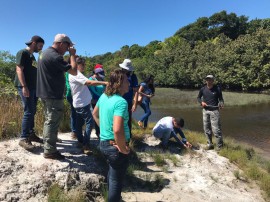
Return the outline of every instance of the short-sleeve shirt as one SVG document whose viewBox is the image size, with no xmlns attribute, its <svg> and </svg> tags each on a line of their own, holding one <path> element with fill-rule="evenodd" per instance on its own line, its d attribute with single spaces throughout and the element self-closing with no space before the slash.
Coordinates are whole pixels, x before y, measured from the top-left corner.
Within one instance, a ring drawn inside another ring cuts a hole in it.
<svg viewBox="0 0 270 202">
<path fill-rule="evenodd" d="M 16 55 L 16 64 L 19 66 L 23 66 L 23 71 L 26 84 L 28 88 L 29 89 L 31 90 L 36 89 L 37 71 L 37 65 L 36 60 L 33 54 L 31 53 L 26 49 L 23 49 L 19 51 L 18 52 Z M 18 76 L 19 75 L 15 74 L 15 78 L 14 83 L 15 87 L 20 87 L 22 86 L 18 78 Z"/>
<path fill-rule="evenodd" d="M 129 116 L 128 113 L 128 108 L 126 100 L 124 98 L 117 94 L 111 95 L 113 96 L 108 96 L 104 93 L 103 93 L 98 101 L 96 106 L 99 107 L 100 132 L 100 138 L 102 141 L 109 140 L 114 140 L 113 123 L 114 116 L 119 116 L 123 118 L 124 120 L 124 130 L 126 141 L 129 141 L 130 137 L 130 133 L 128 125 Z"/>
<path fill-rule="evenodd" d="M 145 82 L 143 82 L 139 85 L 143 87 L 143 92 L 144 94 L 149 95 L 153 94 L 152 90 L 151 90 Z M 150 102 L 150 98 L 145 96 L 142 96 L 143 100 L 143 102 Z"/>
<path fill-rule="evenodd" d="M 133 99 L 133 93 L 134 95 L 133 88 L 137 88 L 138 86 L 138 81 L 137 76 L 133 73 L 134 74 L 130 74 L 132 75 L 128 77 L 129 85 L 129 90 L 126 94 L 125 93 L 123 97 L 129 104 L 132 103 Z"/>
<path fill-rule="evenodd" d="M 72 67 L 69 63 L 64 60 L 63 56 L 58 53 L 57 50 L 52 47 L 50 47 L 44 51 L 40 54 L 38 62 L 37 75 L 37 97 L 39 97 L 43 99 L 63 99 L 65 86 L 65 72 L 69 70 Z"/>
<path fill-rule="evenodd" d="M 97 101 L 103 93 L 105 89 L 105 85 L 98 85 L 96 86 L 90 86 L 88 87 L 92 95 L 92 99 Z M 89 80 L 99 81 L 96 79 L 96 78 L 90 77 Z"/>
<path fill-rule="evenodd" d="M 84 107 L 90 104 L 91 100 L 91 94 L 88 88 L 85 84 L 87 82 L 88 78 L 84 76 L 81 72 L 77 71 L 77 75 L 76 76 L 69 74 L 69 82 L 72 96 L 73 100 L 73 104 L 74 108 L 79 108 Z"/>
</svg>

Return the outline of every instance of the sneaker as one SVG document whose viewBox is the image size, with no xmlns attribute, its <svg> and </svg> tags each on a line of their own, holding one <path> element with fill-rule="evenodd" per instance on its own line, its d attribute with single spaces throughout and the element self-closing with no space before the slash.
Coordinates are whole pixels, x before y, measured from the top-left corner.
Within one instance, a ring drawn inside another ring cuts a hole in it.
<svg viewBox="0 0 270 202">
<path fill-rule="evenodd" d="M 94 152 L 91 151 L 89 146 L 88 145 L 84 145 L 86 146 L 83 146 L 83 153 L 87 155 L 90 155 Z"/>
<path fill-rule="evenodd" d="M 143 128 L 143 122 L 139 121 L 138 120 L 138 124 L 140 128 Z"/>
<path fill-rule="evenodd" d="M 31 151 L 35 148 L 34 145 L 32 145 L 31 141 L 28 139 L 22 139 L 19 141 L 19 145 L 23 148 L 29 151 Z"/>
<path fill-rule="evenodd" d="M 213 150 L 214 149 L 214 145 L 212 144 L 208 145 L 203 149 L 208 150 Z"/>
<path fill-rule="evenodd" d="M 30 140 L 28 141 L 34 142 L 43 143 L 43 139 L 37 136 L 34 130 L 33 132 L 31 132 L 28 139 Z"/>
<path fill-rule="evenodd" d="M 75 132 L 72 132 L 71 135 L 71 139 L 73 140 L 77 140 L 77 136 Z"/>
<path fill-rule="evenodd" d="M 44 158 L 51 159 L 57 159 L 58 160 L 65 159 L 65 156 L 63 155 L 58 151 L 54 153 L 44 153 L 43 156 Z"/>
<path fill-rule="evenodd" d="M 62 143 L 62 139 L 58 138 L 57 137 L 57 142 L 60 143 Z"/>
</svg>

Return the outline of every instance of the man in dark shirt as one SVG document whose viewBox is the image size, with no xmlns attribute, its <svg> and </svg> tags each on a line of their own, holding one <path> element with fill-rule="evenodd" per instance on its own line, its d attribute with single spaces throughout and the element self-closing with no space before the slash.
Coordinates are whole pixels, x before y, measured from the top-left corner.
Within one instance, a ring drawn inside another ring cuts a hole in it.
<svg viewBox="0 0 270 202">
<path fill-rule="evenodd" d="M 130 138 L 132 138 L 132 113 L 135 112 L 135 111 L 137 107 L 138 97 L 138 93 L 137 93 L 139 85 L 138 84 L 138 80 L 136 75 L 134 72 L 134 68 L 130 59 L 126 59 L 123 61 L 124 62 L 118 65 L 125 71 L 127 76 L 128 76 L 129 86 L 129 90 L 125 95 L 124 93 L 123 98 L 127 101 L 128 105 L 129 119 L 128 124 L 130 131 Z"/>
<path fill-rule="evenodd" d="M 18 90 L 18 94 L 20 95 L 22 102 L 24 114 L 22 120 L 22 131 L 20 137 L 19 145 L 25 149 L 31 151 L 34 149 L 33 141 L 41 143 L 44 142 L 35 134 L 34 127 L 34 120 L 36 112 L 37 100 L 36 93 L 36 89 L 37 67 L 36 60 L 33 54 L 34 52 L 36 53 L 42 50 L 44 44 L 44 40 L 39 36 L 33 36 L 29 41 L 25 43 L 27 46 L 26 48 L 19 51 L 16 55 L 16 72 L 15 79 L 14 83 Z"/>
<path fill-rule="evenodd" d="M 64 34 L 56 34 L 53 45 L 40 54 L 38 62 L 37 81 L 37 96 L 40 97 L 44 105 L 45 119 L 43 131 L 44 143 L 44 158 L 59 159 L 64 159 L 65 157 L 58 151 L 56 147 L 57 137 L 58 130 L 63 113 L 64 105 L 63 99 L 65 84 L 65 72 L 68 71 L 71 75 L 76 75 L 77 73 L 75 58 L 76 49 L 73 48 L 73 44 L 68 36 Z M 70 64 L 64 60 L 63 56 L 67 50 L 70 54 Z"/>
<path fill-rule="evenodd" d="M 214 76 L 212 75 L 207 75 L 205 79 L 206 81 L 206 85 L 200 89 L 197 99 L 203 108 L 203 121 L 204 131 L 207 138 L 207 149 L 214 149 L 214 146 L 212 140 L 212 131 L 216 138 L 217 142 L 217 146 L 218 150 L 222 148 L 223 144 L 223 140 L 221 130 L 220 116 L 219 109 L 224 107 L 224 102 L 221 89 L 216 85 L 214 85 Z"/>
</svg>

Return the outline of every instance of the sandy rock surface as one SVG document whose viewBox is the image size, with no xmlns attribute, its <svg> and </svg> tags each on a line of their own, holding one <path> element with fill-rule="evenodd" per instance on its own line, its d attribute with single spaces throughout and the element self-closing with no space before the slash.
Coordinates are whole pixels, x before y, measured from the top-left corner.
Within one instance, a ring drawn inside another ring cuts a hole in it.
<svg viewBox="0 0 270 202">
<path fill-rule="evenodd" d="M 57 143 L 57 147 L 60 152 L 66 156 L 66 159 L 61 161 L 48 159 L 43 158 L 43 149 L 41 144 L 37 143 L 32 143 L 38 147 L 33 153 L 26 151 L 18 145 L 19 139 L 16 139 L 0 142 L 0 149 L 1 153 L 0 158 L 0 201 L 46 201 L 46 195 L 50 186 L 56 182 L 67 190 L 69 190 L 78 186 L 89 187 L 94 191 L 99 190 L 100 182 L 104 180 L 104 177 L 100 175 L 101 171 L 93 157 L 84 155 L 81 150 L 76 147 L 76 141 L 70 139 L 70 133 L 65 134 L 59 134 L 59 138 L 63 139 L 62 143 Z M 97 138 L 92 142 L 97 144 Z"/>
<path fill-rule="evenodd" d="M 171 151 L 179 160 L 176 166 L 168 161 L 168 166 L 166 171 L 154 164 L 152 159 L 145 155 L 145 151 L 156 149 L 159 141 L 151 136 L 146 136 L 143 149 L 137 153 L 147 165 L 147 170 L 148 174 L 153 175 L 157 173 L 163 176 L 166 182 L 165 188 L 155 192 L 139 189 L 125 190 L 122 194 L 123 201 L 130 202 L 136 201 L 141 202 L 210 202 L 222 201 L 231 202 L 263 202 L 264 200 L 258 187 L 253 183 L 237 179 L 232 172 L 239 169 L 234 165 L 229 163 L 228 159 L 221 157 L 214 151 L 206 151 L 202 149 L 184 155 L 180 155 L 178 149 Z M 68 190 L 80 186 L 84 186 L 94 192 L 98 190 L 101 183 L 104 179 L 101 173 L 104 173 L 104 168 L 101 168 L 92 156 L 85 156 L 75 145 L 76 141 L 70 139 L 70 133 L 59 134 L 59 137 L 64 141 L 57 144 L 59 151 L 67 157 L 63 161 L 44 159 L 42 155 L 43 150 L 40 144 L 34 144 L 38 147 L 35 153 L 31 153 L 18 146 L 18 139 L 11 140 L 0 142 L 0 201 L 47 201 L 47 192 L 50 185 L 56 182 Z M 98 143 L 96 138 L 92 138 L 92 143 L 97 145 Z M 139 178 L 142 173 L 135 177 Z"/>
<path fill-rule="evenodd" d="M 194 152 L 190 152 L 190 154 L 180 155 L 175 151 L 176 155 L 179 160 L 178 166 L 170 165 L 166 172 L 162 172 L 162 168 L 157 167 L 150 162 L 154 161 L 147 158 L 144 160 L 149 163 L 148 169 L 153 171 L 153 172 L 161 174 L 168 183 L 160 192 L 145 192 L 137 191 L 127 192 L 122 194 L 124 201 L 151 202 L 155 201 L 164 202 L 240 202 L 261 202 L 265 201 L 262 196 L 259 187 L 253 183 L 252 183 L 236 179 L 233 173 L 235 170 L 239 170 L 236 166 L 232 164 L 226 158 L 219 156 L 214 150 L 207 151 L 200 149 Z M 146 145 L 150 145 L 144 149 L 146 150 L 151 150 L 156 145 L 160 143 L 151 136 L 148 136 L 145 140 Z"/>
</svg>

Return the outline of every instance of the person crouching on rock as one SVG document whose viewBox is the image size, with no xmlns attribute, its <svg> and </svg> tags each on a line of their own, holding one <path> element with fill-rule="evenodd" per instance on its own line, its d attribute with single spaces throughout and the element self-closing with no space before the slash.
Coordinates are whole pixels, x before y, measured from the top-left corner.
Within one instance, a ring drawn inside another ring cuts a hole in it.
<svg viewBox="0 0 270 202">
<path fill-rule="evenodd" d="M 192 146 L 187 140 L 184 134 L 181 129 L 184 125 L 184 119 L 180 118 L 176 118 L 168 116 L 159 120 L 152 130 L 153 135 L 157 138 L 161 139 L 161 144 L 164 149 L 168 148 L 168 142 L 170 138 L 174 137 L 177 142 L 178 143 L 186 148 L 191 148 Z M 177 137 L 177 133 L 181 136 L 182 140 L 182 141 Z"/>
<path fill-rule="evenodd" d="M 108 178 L 108 202 L 119 202 L 121 197 L 122 183 L 124 177 L 129 163 L 129 155 L 130 149 L 128 145 L 130 138 L 130 131 L 128 125 L 129 116 L 128 109 L 128 103 L 122 96 L 129 91 L 129 83 L 128 78 L 126 74 L 123 70 L 114 70 L 110 75 L 109 83 L 106 88 L 105 93 L 102 94 L 97 103 L 93 111 L 93 116 L 96 122 L 100 127 L 100 149 L 103 154 L 107 160 L 109 165 Z"/>
</svg>

